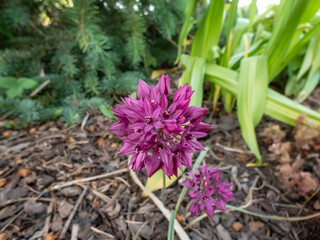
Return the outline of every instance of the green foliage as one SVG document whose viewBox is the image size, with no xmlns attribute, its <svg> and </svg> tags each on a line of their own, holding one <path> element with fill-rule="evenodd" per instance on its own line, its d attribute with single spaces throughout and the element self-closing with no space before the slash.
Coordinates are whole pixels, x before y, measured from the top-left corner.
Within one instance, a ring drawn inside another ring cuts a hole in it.
<svg viewBox="0 0 320 240">
<path fill-rule="evenodd" d="M 6 96 L 11 99 L 22 95 L 23 91 L 26 89 L 30 89 L 36 86 L 37 82 L 32 79 L 26 78 L 19 78 L 19 79 L 11 77 L 0 77 L 0 88 L 2 88 L 6 89 Z"/>
<path fill-rule="evenodd" d="M 14 0 L 0 2 L 0 97 L 0 111 L 19 122 L 15 126 L 25 126 L 26 122 L 35 123 L 59 117 L 68 125 L 80 122 L 84 112 L 96 110 L 102 105 L 113 104 L 115 95 L 124 96 L 131 93 L 136 89 L 139 78 L 147 80 L 153 68 L 171 67 L 177 54 L 177 49 L 174 43 L 177 39 L 179 30 L 182 24 L 182 17 L 186 0 L 159 1 L 155 0 L 147 1 L 123 0 L 79 0 L 75 1 L 29 0 Z M 26 102 L 28 109 L 36 112 L 29 114 L 25 119 L 16 117 L 24 110 L 19 105 L 32 90 L 48 80 L 51 82 Z M 10 104 L 9 98 L 14 98 L 16 104 Z M 10 113 L 1 110 L 8 109 Z"/>
<path fill-rule="evenodd" d="M 285 92 L 291 94 L 296 94 L 299 101 L 303 101 L 319 83 L 320 77 L 319 43 L 320 29 L 320 17 L 316 14 L 320 7 L 320 2 L 315 0 L 298 1 L 286 0 L 281 0 L 280 5 L 271 7 L 266 13 L 258 15 L 256 9 L 256 1 L 252 1 L 248 8 L 238 9 L 238 0 L 233 0 L 230 4 L 220 0 L 212 0 L 208 6 L 204 8 L 204 13 L 201 17 L 192 43 L 190 56 L 182 55 L 181 60 L 185 68 L 181 83 L 189 82 L 193 88 L 201 91 L 201 86 L 204 80 L 209 80 L 215 84 L 211 92 L 214 109 L 222 91 L 223 102 L 226 111 L 231 112 L 237 98 L 237 111 L 243 137 L 257 158 L 257 163 L 261 164 L 261 158 L 255 136 L 254 127 L 259 123 L 263 112 L 281 121 L 294 125 L 294 120 L 302 113 L 308 114 L 308 120 L 314 120 L 318 125 L 320 117 L 318 113 L 291 101 L 287 98 L 278 93 L 268 89 L 268 83 L 275 81 L 285 83 L 285 79 L 279 73 L 287 74 L 287 68 L 290 78 Z M 191 30 L 194 23 L 192 16 L 197 14 L 196 1 L 190 1 L 185 13 L 185 21 L 179 39 L 179 49 Z M 212 63 L 220 67 L 213 71 Z M 201 67 L 193 63 L 202 61 Z M 179 59 L 181 50 L 179 50 L 177 59 Z M 202 97 L 196 103 L 201 104 Z M 302 57 L 307 50 L 306 57 Z M 253 104 L 259 104 L 258 108 Z M 235 80 L 236 84 L 230 83 Z M 304 49 L 309 45 L 308 50 Z M 199 92 L 198 96 L 203 96 Z"/>
</svg>

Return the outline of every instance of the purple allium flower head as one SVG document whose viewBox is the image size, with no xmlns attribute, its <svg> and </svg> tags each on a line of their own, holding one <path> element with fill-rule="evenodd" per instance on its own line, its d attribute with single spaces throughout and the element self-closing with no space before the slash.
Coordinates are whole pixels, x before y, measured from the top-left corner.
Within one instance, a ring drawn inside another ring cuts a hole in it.
<svg viewBox="0 0 320 240">
<path fill-rule="evenodd" d="M 216 169 L 212 167 L 208 168 L 206 165 L 195 170 L 195 175 L 192 173 L 186 173 L 190 176 L 185 179 L 186 181 L 180 184 L 190 190 L 189 195 L 192 200 L 192 203 L 190 207 L 191 216 L 194 216 L 200 213 L 201 210 L 204 210 L 208 216 L 212 217 L 215 210 L 218 209 L 222 210 L 226 210 L 225 202 L 227 201 L 234 200 L 233 195 L 230 189 L 232 184 L 225 182 L 220 182 L 221 176 L 221 171 Z"/>
<path fill-rule="evenodd" d="M 170 106 L 167 98 L 170 91 L 170 81 L 168 75 L 162 75 L 156 86 L 150 87 L 145 82 L 140 79 L 137 91 L 137 100 L 130 96 L 122 100 L 125 105 L 117 105 L 117 108 L 112 110 L 119 121 L 111 125 L 109 129 L 123 140 L 123 145 L 119 151 L 119 154 L 128 155 L 133 155 L 132 159 L 129 165 L 133 170 L 138 171 L 145 167 L 149 178 L 161 168 L 169 178 L 174 175 L 178 176 L 178 170 L 185 166 L 191 169 L 192 165 L 192 161 L 191 154 L 203 150 L 203 146 L 194 139 L 203 137 L 207 135 L 205 132 L 209 130 L 212 126 L 201 122 L 208 110 L 204 108 L 189 106 L 193 92 L 188 84 L 181 87 L 174 93 L 171 105 Z"/>
</svg>

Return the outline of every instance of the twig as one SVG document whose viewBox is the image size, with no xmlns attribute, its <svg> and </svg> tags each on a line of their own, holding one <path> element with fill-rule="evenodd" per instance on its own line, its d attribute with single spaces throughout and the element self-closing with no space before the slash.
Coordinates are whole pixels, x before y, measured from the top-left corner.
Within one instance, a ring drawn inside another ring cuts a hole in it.
<svg viewBox="0 0 320 240">
<path fill-rule="evenodd" d="M 24 198 L 12 199 L 5 202 L 1 204 L 0 203 L 0 208 L 2 208 L 8 205 L 14 204 L 19 202 L 30 201 L 37 201 L 52 202 L 53 200 L 54 199 L 46 198 L 41 198 L 35 197 L 37 198 L 31 197 L 33 198 Z"/>
<path fill-rule="evenodd" d="M 302 212 L 306 204 L 316 195 L 317 195 L 320 190 L 320 185 L 316 190 L 303 204 L 298 214 L 299 217 Z"/>
<path fill-rule="evenodd" d="M 35 89 L 29 96 L 31 98 L 34 96 L 40 91 L 47 85 L 50 83 L 50 80 L 47 80 L 44 82 Z"/>
<path fill-rule="evenodd" d="M 245 198 L 246 203 L 241 205 L 239 208 L 246 208 L 250 206 L 252 202 L 253 198 L 253 190 L 254 190 L 257 183 L 259 179 L 259 175 L 258 177 L 257 175 L 253 182 L 251 188 L 250 186 L 248 194 L 246 198 L 246 200 Z"/>
<path fill-rule="evenodd" d="M 99 175 L 94 176 L 80 179 L 71 181 L 69 182 L 60 183 L 52 187 L 50 190 L 55 190 L 60 189 L 64 187 L 70 186 L 76 184 L 93 181 L 93 180 L 105 178 L 109 177 L 126 172 L 129 170 L 126 168 L 123 169 L 120 169 L 113 172 L 106 173 Z"/>
<path fill-rule="evenodd" d="M 118 198 L 121 193 L 122 193 L 125 188 L 125 185 L 120 185 L 120 186 L 112 197 L 110 201 L 107 205 L 106 208 L 107 208 L 114 204 Z"/>
<path fill-rule="evenodd" d="M 281 221 L 303 221 L 318 217 L 320 217 L 320 212 L 318 212 L 314 214 L 306 216 L 298 217 L 285 217 L 274 215 L 268 215 L 256 213 L 240 208 L 230 205 L 226 205 L 228 209 L 232 209 L 232 210 L 241 212 L 252 215 L 257 217 L 274 220 Z"/>
<path fill-rule="evenodd" d="M 87 122 L 89 117 L 89 113 L 86 113 L 85 117 L 84 117 L 82 122 L 81 125 L 81 131 L 84 132 L 84 128 Z"/>
<path fill-rule="evenodd" d="M 220 143 L 216 143 L 215 146 L 219 147 L 225 150 L 226 151 L 239 153 L 243 153 L 252 154 L 252 153 L 251 151 L 247 151 L 239 149 L 229 147 L 221 145 Z"/>
<path fill-rule="evenodd" d="M 138 178 L 136 174 L 130 169 L 130 174 L 135 183 L 141 188 L 155 204 L 166 218 L 167 218 L 168 222 L 170 219 L 170 212 L 168 209 L 167 210 L 163 204 L 154 194 L 144 187 L 144 186 Z M 183 240 L 190 240 L 190 239 L 187 234 L 181 226 L 179 222 L 175 219 L 174 222 L 174 228 L 178 236 Z M 130 162 L 130 158 L 129 156 L 129 160 Z"/>
<path fill-rule="evenodd" d="M 147 224 L 147 220 L 146 222 L 144 222 L 138 230 L 133 239 L 134 240 L 136 240 L 139 235 L 139 233 L 142 231 L 143 227 Z"/>
<path fill-rule="evenodd" d="M 78 209 L 78 208 L 84 197 L 88 189 L 88 188 L 89 187 L 85 186 L 83 191 L 77 201 L 76 204 L 73 209 L 67 220 L 67 222 L 66 222 L 64 227 L 59 237 L 59 239 L 65 239 L 65 236 L 67 232 L 71 222 L 75 214 Z"/>
<path fill-rule="evenodd" d="M 108 204 L 111 202 L 111 199 L 107 196 L 100 192 L 94 189 L 92 189 L 92 193 L 96 195 L 98 197 L 104 201 Z"/>
<path fill-rule="evenodd" d="M 72 225 L 72 227 L 71 240 L 78 240 L 78 237 L 77 237 L 79 230 L 79 224 L 76 223 Z"/>
<path fill-rule="evenodd" d="M 208 216 L 206 215 L 208 214 L 203 214 L 201 215 L 195 219 L 191 222 L 185 227 L 183 228 L 186 230 L 193 226 L 193 225 L 199 221 L 200 221 Z M 218 210 L 214 212 L 216 213 L 223 212 L 219 210 Z"/>
<path fill-rule="evenodd" d="M 112 235 L 96 228 L 92 226 L 91 225 L 90 229 L 95 232 L 99 234 L 103 235 L 112 239 L 114 239 L 116 238 Z"/>
<path fill-rule="evenodd" d="M 53 202 L 52 200 L 47 208 L 47 217 L 45 221 L 45 225 L 42 231 L 43 237 L 44 235 L 45 237 L 48 232 L 50 227 L 51 215 L 51 214 L 53 210 Z"/>
<path fill-rule="evenodd" d="M 24 212 L 24 209 L 22 209 L 18 212 L 20 213 L 18 213 L 10 219 L 10 221 L 0 230 L 0 234 L 12 223 Z"/>
</svg>

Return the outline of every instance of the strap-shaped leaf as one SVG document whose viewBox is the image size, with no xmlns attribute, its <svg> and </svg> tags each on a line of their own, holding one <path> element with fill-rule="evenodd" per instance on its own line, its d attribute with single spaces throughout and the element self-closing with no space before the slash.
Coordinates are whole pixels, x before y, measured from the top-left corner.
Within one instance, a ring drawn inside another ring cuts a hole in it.
<svg viewBox="0 0 320 240">
<path fill-rule="evenodd" d="M 292 100 L 281 94 L 269 88 L 267 94 L 267 98 L 265 110 L 265 114 L 285 123 L 295 126 L 295 120 L 303 113 L 307 115 L 307 118 L 304 119 L 305 123 L 312 123 L 320 126 L 320 113 L 313 110 Z M 238 74 L 237 72 L 224 67 L 222 67 L 212 64 L 207 64 L 206 67 L 205 77 L 207 81 L 210 81 L 226 89 L 232 93 L 236 95 L 238 91 L 238 84 L 237 80 Z"/>
<path fill-rule="evenodd" d="M 238 77 L 238 83 L 239 81 L 237 96 L 237 113 L 243 137 L 257 159 L 257 163 L 260 164 L 261 162 L 261 157 L 255 134 L 255 127 L 259 122 L 263 115 L 266 103 L 266 99 L 268 86 L 268 77 L 267 58 L 264 56 L 260 56 L 256 57 L 252 57 L 241 60 L 240 71 Z"/>
</svg>

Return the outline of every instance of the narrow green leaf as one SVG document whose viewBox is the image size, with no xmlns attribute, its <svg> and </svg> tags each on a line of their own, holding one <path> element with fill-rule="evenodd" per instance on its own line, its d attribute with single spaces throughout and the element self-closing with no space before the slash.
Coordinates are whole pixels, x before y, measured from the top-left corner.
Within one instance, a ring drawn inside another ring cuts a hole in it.
<svg viewBox="0 0 320 240">
<path fill-rule="evenodd" d="M 264 56 L 260 56 L 256 57 L 252 57 L 244 59 L 241 62 L 239 75 L 238 79 L 239 85 L 238 83 L 237 104 L 237 113 L 243 137 L 257 159 L 257 164 L 261 164 L 261 157 L 259 149 L 257 142 L 254 128 L 258 124 L 261 119 L 263 115 L 266 101 L 268 81 L 268 77 L 267 58 Z"/>
<path fill-rule="evenodd" d="M 203 93 L 203 83 L 205 68 L 206 63 L 204 58 L 182 55 L 181 60 L 183 65 L 185 65 L 187 70 L 183 73 L 182 80 L 179 82 L 183 84 L 188 83 L 190 83 L 189 84 L 195 92 L 192 96 L 190 104 L 192 106 L 196 106 L 201 107 L 202 103 Z"/>
<path fill-rule="evenodd" d="M 307 6 L 310 0 L 301 1 L 283 0 L 280 4 L 278 12 L 277 16 L 275 20 L 275 28 L 271 38 L 266 49 L 265 53 L 268 57 L 268 63 L 269 73 L 272 73 L 273 73 L 283 59 L 287 52 L 289 48 L 294 35 L 299 23 L 304 10 Z M 269 80 L 271 81 L 276 75 L 272 74 L 271 75 Z"/>
<path fill-rule="evenodd" d="M 278 120 L 291 125 L 295 127 L 295 120 L 303 113 L 307 114 L 307 118 L 305 120 L 306 123 L 312 122 L 317 125 L 320 125 L 320 113 L 312 110 L 307 107 L 297 103 L 275 91 L 269 88 L 267 94 L 267 100 L 266 104 L 265 113 L 266 114 Z M 205 74 L 206 80 L 210 81 L 226 89 L 230 92 L 236 95 L 238 91 L 238 84 L 237 80 L 238 74 L 236 71 L 232 70 L 212 64 L 206 64 L 206 70 Z"/>
<path fill-rule="evenodd" d="M 224 6 L 224 0 L 211 0 L 209 6 L 208 11 L 202 19 L 195 36 L 193 42 L 191 52 L 191 56 L 196 56 L 198 57 L 207 58 L 209 53 L 212 54 L 211 50 L 213 46 L 218 45 L 219 40 L 222 27 L 222 23 Z"/>
<path fill-rule="evenodd" d="M 180 61 L 180 57 L 181 57 L 183 43 L 191 29 L 195 21 L 193 17 L 197 4 L 199 0 L 189 0 L 186 7 L 184 15 L 184 22 L 182 27 L 180 33 L 178 41 L 178 52 L 177 57 L 175 61 L 175 65 L 176 64 Z"/>
<path fill-rule="evenodd" d="M 318 69 L 317 72 L 316 72 L 311 75 L 311 71 L 310 73 L 310 77 L 308 77 L 305 84 L 303 88 L 299 94 L 297 100 L 299 101 L 297 102 L 302 102 L 307 99 L 309 95 L 310 95 L 320 82 L 320 69 Z"/>
<path fill-rule="evenodd" d="M 176 215 L 176 211 L 174 210 L 172 210 L 170 216 L 169 224 L 168 228 L 168 232 L 167 239 L 170 240 L 174 240 L 174 226 Z"/>
<path fill-rule="evenodd" d="M 224 32 L 225 35 L 228 36 L 230 35 L 230 32 L 232 28 L 236 25 L 237 21 L 237 16 L 238 4 L 239 0 L 233 0 L 230 5 L 230 9 L 228 11 L 227 15 L 226 26 Z"/>
</svg>

